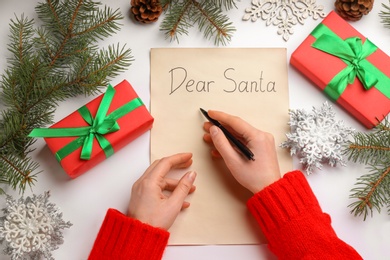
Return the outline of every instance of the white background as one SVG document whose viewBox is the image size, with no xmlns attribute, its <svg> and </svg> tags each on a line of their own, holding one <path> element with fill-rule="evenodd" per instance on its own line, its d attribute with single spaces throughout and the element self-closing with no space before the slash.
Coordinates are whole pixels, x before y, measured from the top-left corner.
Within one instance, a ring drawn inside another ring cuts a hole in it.
<svg viewBox="0 0 390 260">
<path fill-rule="evenodd" d="M 55 259 L 64 259 L 81 260 L 87 258 L 107 209 L 111 207 L 124 212 L 128 204 L 131 186 L 149 165 L 149 133 L 146 133 L 118 152 L 107 160 L 75 180 L 70 180 L 60 167 L 42 140 L 38 140 L 33 158 L 40 163 L 42 172 L 32 190 L 27 190 L 25 195 L 40 194 L 47 190 L 51 192 L 50 200 L 61 208 L 65 220 L 73 223 L 72 227 L 64 231 L 65 243 L 57 250 L 53 252 Z M 365 221 L 350 214 L 348 206 L 352 201 L 349 197 L 350 191 L 359 176 L 367 172 L 365 166 L 348 162 L 347 167 L 325 168 L 307 177 L 324 211 L 331 215 L 334 228 L 339 237 L 354 247 L 366 259 L 390 259 L 390 220 L 385 208 L 381 214 L 376 213 Z M 159 29 L 161 18 L 157 23 L 146 25 L 135 23 L 129 15 L 130 0 L 101 1 L 114 9 L 119 8 L 124 16 L 122 30 L 102 44 L 115 43 L 126 44 L 131 50 L 135 60 L 127 71 L 112 80 L 113 86 L 124 79 L 129 81 L 144 102 L 148 107 L 150 101 L 149 84 L 150 80 L 150 47 L 215 47 L 212 42 L 204 39 L 202 34 L 195 29 L 190 31 L 190 35 L 181 37 L 179 43 L 166 40 L 164 34 Z M 256 22 L 242 21 L 245 8 L 250 7 L 250 1 L 240 1 L 236 8 L 227 13 L 237 30 L 232 40 L 226 47 L 287 47 L 289 61 L 291 54 L 321 20 L 306 19 L 304 25 L 297 24 L 294 28 L 295 32 L 287 43 L 276 33 L 277 28 L 273 26 L 267 27 L 262 19 Z M 173 260 L 186 259 L 223 259 L 227 260 L 240 259 L 275 259 L 265 246 L 213 246 L 192 246 L 168 247 L 163 258 Z M 7 49 L 10 19 L 23 13 L 30 18 L 36 18 L 34 8 L 38 1 L 0 0 L 0 73 L 2 74 L 7 65 L 7 57 L 11 56 Z M 290 108 L 311 110 L 313 106 L 318 107 L 328 99 L 314 86 L 289 65 Z M 380 21 L 379 12 L 384 9 L 381 4 L 390 2 L 376 0 L 373 10 L 361 20 L 351 24 L 386 53 L 390 55 L 390 29 L 386 29 Z M 58 121 L 93 98 L 81 96 L 67 101 L 61 104 L 55 114 L 55 120 Z M 367 131 L 360 124 L 337 105 L 333 105 L 339 119 L 344 120 L 346 124 L 360 131 Z M 317 0 L 317 4 L 323 5 L 326 14 L 333 9 L 334 1 Z M 5 201 L 3 196 L 0 200 L 0 208 L 5 207 Z M 18 197 L 18 193 L 8 189 L 9 194 Z M 295 158 L 294 167 L 300 168 Z M 1 254 L 0 259 L 9 259 Z"/>
</svg>

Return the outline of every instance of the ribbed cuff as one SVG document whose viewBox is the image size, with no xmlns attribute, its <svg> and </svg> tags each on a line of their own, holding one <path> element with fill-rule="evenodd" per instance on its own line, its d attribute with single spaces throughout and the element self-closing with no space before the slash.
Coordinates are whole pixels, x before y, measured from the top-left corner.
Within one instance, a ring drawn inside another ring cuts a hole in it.
<svg viewBox="0 0 390 260">
<path fill-rule="evenodd" d="M 109 209 L 104 220 L 89 257 L 89 260 L 96 259 L 115 259 L 160 260 L 166 247 L 169 236 L 169 232 L 149 225 L 128 217 L 114 209 Z"/>
<path fill-rule="evenodd" d="M 268 240 L 272 239 L 284 225 L 284 224 L 293 220 L 308 216 L 320 215 L 324 216 L 315 196 L 312 191 L 304 175 L 299 171 L 294 171 L 285 174 L 283 178 L 272 184 L 256 194 L 248 201 L 247 205 L 250 211 L 257 221 Z"/>
<path fill-rule="evenodd" d="M 301 256 L 317 243 L 320 244 L 323 239 L 335 238 L 336 234 L 331 226 L 331 221 L 329 215 L 323 213 L 319 204 L 304 175 L 299 171 L 295 171 L 285 174 L 283 178 L 267 187 L 253 196 L 247 203 L 249 210 L 255 218 L 268 241 L 269 247 L 274 253 L 279 252 L 285 252 L 285 248 L 290 248 L 290 252 L 295 251 L 294 257 Z M 319 240 L 312 243 L 308 242 L 315 238 Z"/>
<path fill-rule="evenodd" d="M 253 196 L 248 202 L 247 205 L 250 211 L 256 219 L 268 241 L 268 246 L 273 253 L 280 259 L 362 259 L 360 255 L 350 246 L 343 241 L 339 239 L 331 226 L 331 220 L 329 215 L 322 212 L 317 200 L 308 183 L 304 175 L 299 170 L 285 174 L 283 178 L 272 184 Z"/>
</svg>

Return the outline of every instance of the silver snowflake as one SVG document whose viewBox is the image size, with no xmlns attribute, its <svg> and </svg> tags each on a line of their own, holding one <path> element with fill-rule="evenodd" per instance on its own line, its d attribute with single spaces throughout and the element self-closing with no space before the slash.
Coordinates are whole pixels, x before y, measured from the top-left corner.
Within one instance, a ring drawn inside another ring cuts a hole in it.
<svg viewBox="0 0 390 260">
<path fill-rule="evenodd" d="M 281 147 L 290 149 L 290 154 L 299 156 L 300 163 L 304 165 L 307 174 L 313 173 L 315 168 L 322 169 L 323 163 L 327 163 L 333 167 L 338 164 L 345 166 L 342 156 L 342 145 L 347 141 L 350 134 L 354 131 L 352 128 L 344 126 L 344 121 L 335 121 L 335 113 L 331 106 L 326 101 L 320 109 L 313 108 L 313 113 L 308 113 L 304 110 L 290 110 L 290 119 L 289 124 L 291 128 L 291 133 L 287 133 L 286 136 L 288 140 L 282 143 Z"/>
<path fill-rule="evenodd" d="M 6 201 L 6 207 L 2 211 L 6 214 L 0 220 L 0 242 L 5 244 L 5 254 L 10 255 L 12 260 L 23 259 L 53 259 L 51 251 L 58 249 L 59 245 L 63 243 L 62 229 L 71 227 L 71 222 L 65 222 L 62 218 L 62 214 L 56 205 L 48 202 L 49 192 L 46 192 L 38 196 L 34 195 L 25 199 L 23 197 L 16 201 L 11 196 L 7 196 Z"/>
<path fill-rule="evenodd" d="M 282 36 L 285 41 L 288 41 L 290 35 L 294 34 L 293 26 L 297 24 L 298 22 L 303 25 L 305 19 L 311 16 L 316 20 L 320 17 L 325 17 L 325 13 L 323 11 L 323 6 L 316 6 L 316 0 L 252 0 L 252 6 L 246 9 L 243 18 L 244 22 L 250 20 L 254 23 L 259 18 L 265 20 L 268 27 L 271 24 L 278 27 L 277 33 Z"/>
</svg>

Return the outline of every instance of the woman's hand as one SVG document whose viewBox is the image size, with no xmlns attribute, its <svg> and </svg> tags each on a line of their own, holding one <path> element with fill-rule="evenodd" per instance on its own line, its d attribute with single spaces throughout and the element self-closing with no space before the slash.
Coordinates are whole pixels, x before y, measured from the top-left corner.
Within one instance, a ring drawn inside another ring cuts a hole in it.
<svg viewBox="0 0 390 260">
<path fill-rule="evenodd" d="M 192 153 L 182 153 L 163 158 L 152 163 L 142 176 L 137 180 L 133 186 L 128 211 L 128 216 L 139 220 L 152 226 L 161 228 L 167 230 L 172 226 L 181 209 L 189 207 L 189 203 L 185 201 L 186 196 L 195 190 L 194 181 L 196 176 L 196 172 L 188 172 L 179 180 L 172 179 L 166 177 L 167 173 L 172 169 L 187 168 L 192 164 Z M 170 191 L 169 197 L 164 191 Z"/>
<path fill-rule="evenodd" d="M 243 186 L 253 193 L 256 193 L 281 178 L 275 146 L 274 138 L 271 134 L 258 130 L 245 121 L 238 117 L 227 114 L 222 112 L 210 110 L 208 113 L 210 117 L 218 121 L 245 144 L 254 154 L 255 161 L 249 160 L 245 157 L 236 149 L 231 144 L 220 129 L 209 122 L 205 122 L 204 128 L 207 132 L 204 136 L 204 140 L 209 143 L 213 143 L 215 147 L 212 151 L 213 157 L 222 157 L 235 179 Z"/>
</svg>

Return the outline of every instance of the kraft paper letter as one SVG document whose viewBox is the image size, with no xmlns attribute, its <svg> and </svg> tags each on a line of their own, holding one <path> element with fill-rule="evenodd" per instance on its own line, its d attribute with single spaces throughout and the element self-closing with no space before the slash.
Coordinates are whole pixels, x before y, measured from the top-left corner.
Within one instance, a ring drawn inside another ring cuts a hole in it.
<svg viewBox="0 0 390 260">
<path fill-rule="evenodd" d="M 289 118 L 288 112 L 289 106 L 286 48 L 279 48 L 159 48 L 151 50 L 151 113 L 155 120 L 151 133 L 151 161 L 176 153 L 193 152 L 193 165 L 188 169 L 169 172 L 171 178 L 179 178 L 190 169 L 198 173 L 195 181 L 196 191 L 187 198 L 191 205 L 180 213 L 170 230 L 170 245 L 250 244 L 264 243 L 265 239 L 253 217 L 247 209 L 246 203 L 252 194 L 240 185 L 232 176 L 221 159 L 213 159 L 210 154 L 211 146 L 203 141 L 203 124 L 206 120 L 200 112 L 200 108 L 218 110 L 241 117 L 257 128 L 274 134 L 280 167 L 282 174 L 292 169 L 292 160 L 287 150 L 278 147 L 285 139 L 285 134 L 290 131 L 288 124 Z"/>
</svg>

